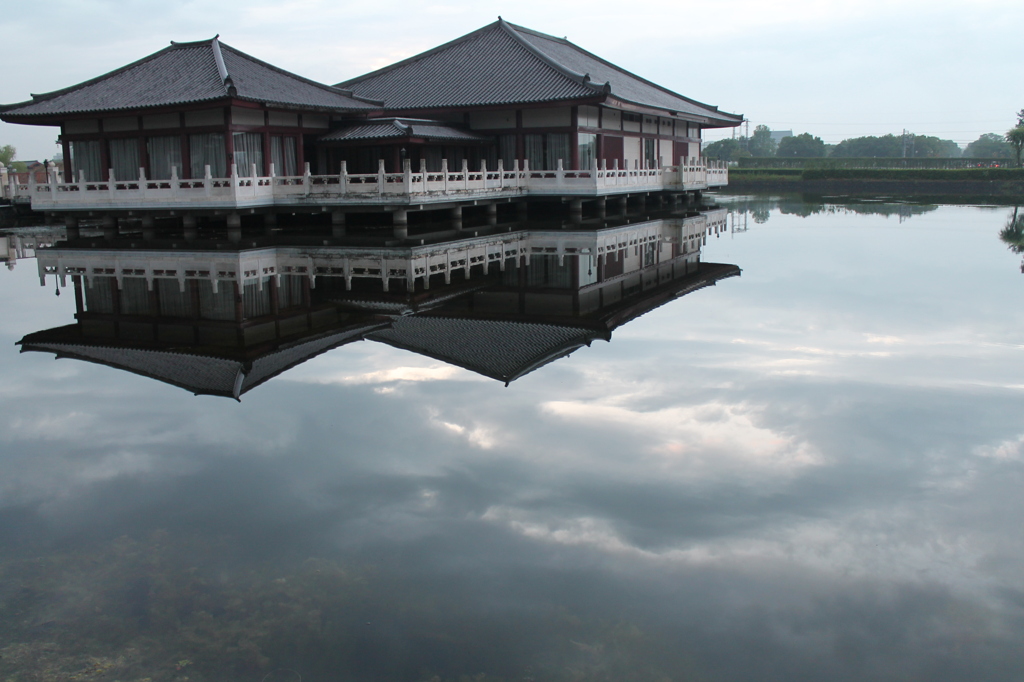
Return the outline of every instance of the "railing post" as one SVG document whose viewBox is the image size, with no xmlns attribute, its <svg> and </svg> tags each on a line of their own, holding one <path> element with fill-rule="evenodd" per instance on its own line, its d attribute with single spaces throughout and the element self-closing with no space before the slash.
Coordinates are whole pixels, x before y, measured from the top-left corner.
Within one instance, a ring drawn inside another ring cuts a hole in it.
<svg viewBox="0 0 1024 682">
<path fill-rule="evenodd" d="M 304 196 L 308 196 L 310 192 L 311 184 L 311 177 L 310 166 L 309 162 L 304 162 L 304 170 L 302 179 L 304 192 Z"/>
<path fill-rule="evenodd" d="M 441 166 L 441 171 L 443 179 L 443 191 L 446 195 L 448 192 L 448 183 L 449 177 L 448 162 L 446 158 L 442 159 Z"/>
<path fill-rule="evenodd" d="M 347 161 L 343 160 L 340 162 L 339 185 L 339 190 L 342 195 L 347 194 L 348 190 L 347 185 Z"/>
<path fill-rule="evenodd" d="M 272 181 L 276 176 L 276 170 L 275 165 L 276 164 L 272 163 L 269 166 L 269 177 Z"/>
<path fill-rule="evenodd" d="M 56 167 L 50 162 L 47 166 L 47 175 L 51 193 L 51 200 L 56 201 L 59 182 Z"/>
<path fill-rule="evenodd" d="M 405 195 L 410 195 L 412 192 L 412 180 L 411 159 L 405 158 L 407 159 L 403 159 L 403 187 Z"/>
<path fill-rule="evenodd" d="M 514 158 L 513 163 L 514 187 L 519 188 L 520 184 L 520 175 L 519 160 Z"/>
<path fill-rule="evenodd" d="M 504 189 L 505 185 L 504 176 L 503 159 L 499 158 L 497 162 L 497 173 L 499 181 L 499 188 Z M 487 262 L 485 259 L 485 268 Z"/>
<path fill-rule="evenodd" d="M 463 186 L 464 190 L 468 191 L 469 187 L 469 180 L 468 176 L 469 172 L 468 167 L 468 159 L 463 158 L 462 165 Z"/>
<path fill-rule="evenodd" d="M 428 192 L 427 180 L 427 176 L 426 163 L 425 159 L 421 158 L 419 171 L 421 187 L 420 191 L 424 193 Z"/>
<path fill-rule="evenodd" d="M 171 190 L 171 198 L 174 199 L 178 197 L 180 188 L 178 174 L 176 165 L 172 165 L 171 170 L 171 176 L 170 180 Z"/>
<path fill-rule="evenodd" d="M 237 205 L 238 181 L 237 164 L 232 162 L 230 169 L 231 201 Z"/>
<path fill-rule="evenodd" d="M 565 176 L 564 175 L 564 169 L 563 160 L 559 158 L 556 165 L 556 186 L 560 187 L 564 185 Z"/>
<path fill-rule="evenodd" d="M 487 177 L 486 160 L 481 159 L 481 165 L 480 170 L 481 174 L 482 186 L 483 189 L 487 189 Z"/>
<path fill-rule="evenodd" d="M 384 186 L 386 180 L 385 167 L 385 162 L 383 159 L 379 159 L 378 168 L 378 176 L 377 180 L 378 190 L 378 195 L 383 194 Z"/>
<path fill-rule="evenodd" d="M 520 186 L 524 186 L 528 188 L 530 184 L 529 180 L 530 180 L 529 176 L 530 172 L 528 159 L 524 159 L 523 162 L 522 180 L 523 180 L 525 184 Z"/>
<path fill-rule="evenodd" d="M 212 186 L 212 180 L 211 167 L 208 163 L 204 167 L 204 176 L 203 180 L 204 192 L 205 197 L 210 197 Z"/>
<path fill-rule="evenodd" d="M 85 174 L 84 170 L 80 169 L 78 176 L 78 181 L 77 183 L 79 192 L 80 200 L 86 190 L 85 184 L 86 186 Z"/>
</svg>

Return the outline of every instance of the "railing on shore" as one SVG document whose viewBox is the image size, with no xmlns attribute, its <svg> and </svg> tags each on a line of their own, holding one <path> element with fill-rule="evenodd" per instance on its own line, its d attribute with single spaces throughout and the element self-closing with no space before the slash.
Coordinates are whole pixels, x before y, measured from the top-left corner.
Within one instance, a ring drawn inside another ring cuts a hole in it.
<svg viewBox="0 0 1024 682">
<path fill-rule="evenodd" d="M 729 183 L 726 163 L 691 157 L 680 165 L 645 169 L 602 168 L 589 170 L 564 170 L 560 160 L 556 170 L 531 170 L 528 163 L 505 170 L 500 160 L 497 169 L 470 170 L 466 161 L 458 171 L 450 171 L 444 159 L 440 171 L 413 170 L 407 160 L 402 173 L 387 173 L 381 160 L 377 174 L 349 174 L 344 161 L 337 175 L 311 175 L 308 163 L 302 176 L 277 176 L 271 163 L 269 176 L 259 176 L 254 164 L 247 176 L 240 176 L 234 164 L 229 178 L 211 178 L 209 165 L 203 179 L 179 179 L 174 168 L 170 179 L 147 179 L 142 168 L 138 179 L 116 179 L 111 169 L 107 181 L 89 181 L 81 171 L 77 182 L 63 182 L 56 167 L 50 167 L 45 184 L 31 177 L 24 183 L 0 165 L 0 197 L 10 200 L 30 198 L 34 210 L 93 210 L 240 208 L 307 205 L 336 206 L 423 204 L 515 196 L 568 196 L 593 197 L 628 192 L 701 190 Z"/>
</svg>

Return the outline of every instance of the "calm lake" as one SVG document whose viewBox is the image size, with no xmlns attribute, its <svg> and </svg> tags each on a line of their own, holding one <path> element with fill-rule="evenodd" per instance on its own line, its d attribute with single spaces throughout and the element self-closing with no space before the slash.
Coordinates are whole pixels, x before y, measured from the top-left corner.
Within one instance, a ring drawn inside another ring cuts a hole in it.
<svg viewBox="0 0 1024 682">
<path fill-rule="evenodd" d="M 54 352 L 19 352 L 23 337 L 75 324 L 76 296 L 70 281 L 57 298 L 52 274 L 41 287 L 35 259 L 21 259 L 0 278 L 0 680 L 200 682 L 590 680 L 1003 680 L 1024 678 L 1024 278 L 1020 258 L 1000 238 L 1014 207 L 933 205 L 896 201 L 712 196 L 730 214 L 722 229 L 701 239 L 701 262 L 740 268 L 665 295 L 616 312 L 610 343 L 592 329 L 517 357 L 525 327 L 489 327 L 476 347 L 415 353 L 397 336 L 408 315 L 360 340 L 335 346 L 257 385 L 227 383 L 220 395 L 204 395 L 118 367 L 119 358 L 54 359 Z M 446 343 L 462 337 L 462 326 L 423 327 Z M 561 272 L 553 255 L 546 286 L 555 287 Z M 440 360 L 447 352 L 468 358 L 462 368 Z M 597 259 L 572 276 L 594 277 Z"/>
</svg>

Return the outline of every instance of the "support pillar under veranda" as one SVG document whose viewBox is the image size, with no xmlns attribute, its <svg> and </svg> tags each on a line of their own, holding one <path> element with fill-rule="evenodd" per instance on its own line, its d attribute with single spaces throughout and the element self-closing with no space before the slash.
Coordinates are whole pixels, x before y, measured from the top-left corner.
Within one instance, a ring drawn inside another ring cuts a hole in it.
<svg viewBox="0 0 1024 682">
<path fill-rule="evenodd" d="M 404 209 L 397 209 L 392 212 L 393 234 L 395 238 L 404 239 L 408 237 L 408 212 Z"/>
</svg>

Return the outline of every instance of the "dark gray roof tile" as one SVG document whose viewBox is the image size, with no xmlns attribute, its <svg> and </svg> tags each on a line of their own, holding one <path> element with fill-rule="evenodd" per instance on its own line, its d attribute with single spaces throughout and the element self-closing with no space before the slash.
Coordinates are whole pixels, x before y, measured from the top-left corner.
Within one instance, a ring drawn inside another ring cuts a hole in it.
<svg viewBox="0 0 1024 682">
<path fill-rule="evenodd" d="M 743 117 L 718 111 L 716 107 L 697 102 L 643 79 L 600 58 L 567 41 L 511 24 L 499 21 L 448 43 L 385 68 L 339 84 L 358 95 L 384 101 L 388 110 L 428 109 L 480 105 L 505 105 L 586 99 L 607 94 L 625 101 L 708 119 L 712 124 L 736 125 Z"/>
<path fill-rule="evenodd" d="M 65 89 L 33 97 L 33 101 L 0 107 L 3 118 L 14 121 L 30 117 L 100 112 L 110 112 L 222 100 L 229 97 L 229 86 L 233 85 L 238 99 L 336 111 L 358 111 L 379 109 L 381 104 L 363 101 L 332 87 L 311 81 L 258 60 L 219 42 L 216 38 L 207 41 L 176 44 L 109 73 Z M 218 67 L 216 52 L 222 53 L 230 83 L 225 82 Z"/>
<path fill-rule="evenodd" d="M 407 109 L 539 102 L 592 97 L 601 93 L 600 88 L 583 82 L 546 61 L 501 23 L 496 23 L 434 49 L 380 70 L 338 85 L 360 96 L 384 100 L 387 109 Z"/>
</svg>

